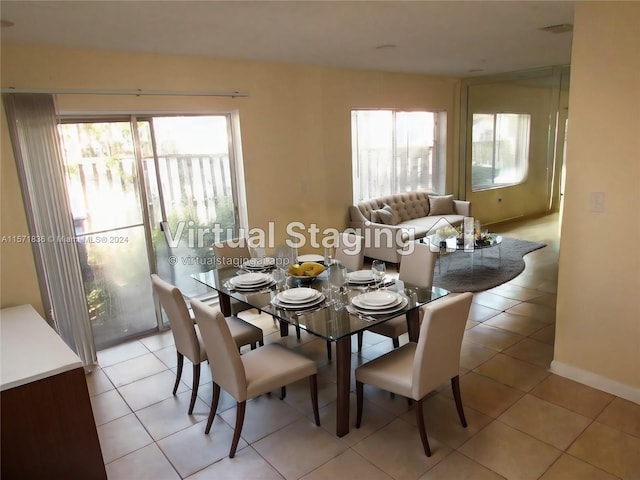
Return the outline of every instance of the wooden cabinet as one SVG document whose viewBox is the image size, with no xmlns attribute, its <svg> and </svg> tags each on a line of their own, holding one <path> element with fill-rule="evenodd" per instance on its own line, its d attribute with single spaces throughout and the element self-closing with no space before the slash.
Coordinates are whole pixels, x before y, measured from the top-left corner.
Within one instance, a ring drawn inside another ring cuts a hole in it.
<svg viewBox="0 0 640 480">
<path fill-rule="evenodd" d="M 40 479 L 63 478 L 106 479 L 106 474 L 85 378 L 81 361 L 56 333 L 29 304 L 0 310 L 1 398 L 1 477 L 9 479 Z"/>
</svg>

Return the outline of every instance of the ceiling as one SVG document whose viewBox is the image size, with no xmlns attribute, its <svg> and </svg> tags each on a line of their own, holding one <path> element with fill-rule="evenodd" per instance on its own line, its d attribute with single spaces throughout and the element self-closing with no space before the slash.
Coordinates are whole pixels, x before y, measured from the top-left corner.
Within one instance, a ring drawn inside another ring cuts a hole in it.
<svg viewBox="0 0 640 480">
<path fill-rule="evenodd" d="M 189 55 L 340 67 L 463 77 L 509 72 L 570 63 L 572 33 L 550 33 L 539 29 L 546 26 L 573 23 L 574 2 L 548 1 L 291 1 L 118 1 L 96 0 L 74 1 L 49 1 L 1 0 L 0 11 L 1 20 L 15 23 L 10 27 L 1 27 L 2 44 L 14 43 L 164 54 Z"/>
</svg>

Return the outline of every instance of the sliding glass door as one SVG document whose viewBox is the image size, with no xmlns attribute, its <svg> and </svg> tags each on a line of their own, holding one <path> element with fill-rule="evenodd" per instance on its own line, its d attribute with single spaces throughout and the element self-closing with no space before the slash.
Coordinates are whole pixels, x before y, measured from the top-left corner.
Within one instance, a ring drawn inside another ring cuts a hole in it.
<svg viewBox="0 0 640 480">
<path fill-rule="evenodd" d="M 142 142 L 150 210 L 151 225 L 157 272 L 161 277 L 180 288 L 183 293 L 189 297 L 206 294 L 209 290 L 191 279 L 190 274 L 213 269 L 213 259 L 214 225 L 221 240 L 237 235 L 238 229 L 235 171 L 230 139 L 231 135 L 229 118 L 225 116 L 192 117 L 153 117 L 151 121 L 155 148 Z"/>
<path fill-rule="evenodd" d="M 101 348 L 161 327 L 164 323 L 154 306 L 149 273 L 155 272 L 176 285 L 188 296 L 208 294 L 188 275 L 213 268 L 211 248 L 213 224 L 220 224 L 224 233 L 237 231 L 235 184 L 229 118 L 223 116 L 155 117 L 94 120 L 66 120 L 59 126 L 67 174 L 67 187 L 76 234 L 85 291 L 96 347 Z"/>
</svg>

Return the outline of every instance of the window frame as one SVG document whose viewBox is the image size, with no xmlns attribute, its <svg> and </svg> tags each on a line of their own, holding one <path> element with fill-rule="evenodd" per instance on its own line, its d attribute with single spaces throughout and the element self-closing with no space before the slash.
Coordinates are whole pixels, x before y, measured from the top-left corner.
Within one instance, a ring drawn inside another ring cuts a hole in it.
<svg viewBox="0 0 640 480">
<path fill-rule="evenodd" d="M 406 192 L 411 190 L 398 190 L 394 187 L 398 184 L 398 176 L 402 174 L 398 167 L 400 157 L 397 142 L 398 123 L 397 118 L 398 114 L 409 113 L 424 113 L 433 115 L 433 143 L 430 157 L 422 166 L 431 170 L 431 187 L 426 189 L 435 193 L 444 193 L 446 186 L 446 179 L 447 161 L 446 157 L 447 137 L 447 111 L 415 109 L 363 108 L 351 109 L 352 161 L 352 193 L 354 204 L 366 199 Z M 391 154 L 389 158 L 390 178 L 390 187 L 388 193 L 380 192 L 379 188 L 375 195 L 363 195 L 362 178 L 361 172 L 362 168 L 358 153 L 359 138 L 358 133 L 357 116 L 358 112 L 390 112 L 392 116 L 391 123 L 391 129 L 388 133 L 391 137 Z"/>
<path fill-rule="evenodd" d="M 526 182 L 529 174 L 531 146 L 531 127 L 533 115 L 527 112 L 481 111 L 476 111 L 471 114 L 471 127 L 469 135 L 470 136 L 471 152 L 470 165 L 471 169 L 470 182 L 472 192 L 477 192 L 513 186 L 522 184 Z M 520 141 L 524 138 L 520 135 L 516 142 L 516 156 L 524 154 L 525 158 L 522 166 L 523 172 L 521 177 L 517 181 L 503 182 L 496 182 L 496 163 L 499 153 L 500 148 L 496 147 L 499 142 L 499 138 L 497 133 L 498 118 L 502 115 L 516 115 L 522 117 L 520 121 L 525 118 L 527 119 L 527 126 L 526 145 L 520 146 Z M 493 116 L 492 137 L 492 151 L 491 174 L 492 180 L 490 184 L 474 185 L 474 167 L 476 167 L 474 160 L 474 118 L 478 115 Z"/>
</svg>

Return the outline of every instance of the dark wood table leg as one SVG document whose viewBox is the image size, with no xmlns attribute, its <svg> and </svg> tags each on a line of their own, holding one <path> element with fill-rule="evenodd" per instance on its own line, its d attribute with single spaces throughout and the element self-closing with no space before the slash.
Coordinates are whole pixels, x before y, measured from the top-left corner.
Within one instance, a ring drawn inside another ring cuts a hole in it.
<svg viewBox="0 0 640 480">
<path fill-rule="evenodd" d="M 351 338 L 348 336 L 340 339 L 336 343 L 336 359 L 337 381 L 337 405 L 336 436 L 341 437 L 349 433 L 349 429 L 350 415 L 349 411 L 350 407 L 350 383 L 351 361 Z"/>
<path fill-rule="evenodd" d="M 232 315 L 231 308 L 231 297 L 228 295 L 221 292 L 218 292 L 219 301 L 220 309 L 223 314 L 225 317 L 230 316 Z"/>
<path fill-rule="evenodd" d="M 409 340 L 412 342 L 417 342 L 419 335 L 420 328 L 419 319 L 419 308 L 413 308 L 406 313 Z"/>
<path fill-rule="evenodd" d="M 289 330 L 289 323 L 282 320 L 279 320 L 280 333 L 281 337 L 288 336 Z"/>
</svg>

